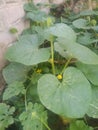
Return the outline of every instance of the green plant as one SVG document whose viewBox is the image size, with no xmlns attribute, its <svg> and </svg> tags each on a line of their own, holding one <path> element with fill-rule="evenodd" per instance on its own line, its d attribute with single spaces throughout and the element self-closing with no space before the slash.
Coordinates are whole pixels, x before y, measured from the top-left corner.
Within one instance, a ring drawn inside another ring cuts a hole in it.
<svg viewBox="0 0 98 130">
<path fill-rule="evenodd" d="M 6 128 L 14 122 L 14 120 L 12 116 L 13 112 L 14 114 L 15 108 L 14 107 L 10 107 L 10 106 L 3 103 L 0 103 L 0 130 L 5 130 L 5 128 Z"/>
<path fill-rule="evenodd" d="M 6 126 L 5 122 L 2 126 L 2 130 L 3 130 L 11 124 L 20 122 L 19 130 L 34 130 L 32 129 L 41 130 L 52 130 L 54 129 L 47 124 L 50 122 L 49 113 L 51 112 L 54 116 L 58 115 L 62 119 L 65 124 L 68 123 L 71 125 L 67 128 L 70 130 L 93 130 L 93 128 L 84 123 L 85 119 L 85 115 L 87 115 L 94 118 L 98 118 L 98 102 L 97 98 L 98 92 L 98 79 L 97 81 L 98 73 L 97 69 L 98 65 L 98 56 L 96 51 L 98 48 L 97 41 L 98 43 L 97 32 L 97 27 L 94 21 L 93 25 L 91 20 L 96 19 L 97 15 L 98 17 L 97 11 L 90 11 L 82 12 L 74 17 L 72 17 L 70 12 L 69 20 L 67 17 L 67 21 L 70 21 L 70 24 L 66 24 L 66 18 L 60 19 L 61 21 L 57 23 L 55 17 L 48 15 L 44 12 L 39 11 L 38 8 L 31 3 L 24 5 L 26 13 L 26 18 L 30 20 L 30 29 L 24 30 L 22 35 L 18 37 L 18 39 L 7 51 L 5 57 L 11 62 L 8 66 L 4 68 L 3 73 L 4 78 L 7 84 L 7 87 L 4 92 L 2 98 L 3 104 L 2 102 L 0 108 L 2 111 L 2 105 L 5 107 L 4 111 L 5 113 L 5 109 L 9 108 L 6 104 L 13 106 L 10 113 L 9 111 L 8 115 L 11 115 L 11 120 Z M 7 119 L 6 114 L 4 116 L 1 111 L 0 118 L 2 114 L 6 120 Z M 1 118 L 0 123 L 3 123 Z M 61 129 L 63 130 L 63 126 Z M 13 113 L 13 119 L 12 117 Z"/>
</svg>

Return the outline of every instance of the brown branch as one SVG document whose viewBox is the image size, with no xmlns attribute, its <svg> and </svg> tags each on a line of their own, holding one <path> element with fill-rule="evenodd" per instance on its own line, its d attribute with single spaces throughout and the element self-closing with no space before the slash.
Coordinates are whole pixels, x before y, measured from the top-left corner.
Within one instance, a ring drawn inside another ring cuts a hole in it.
<svg viewBox="0 0 98 130">
<path fill-rule="evenodd" d="M 68 61 L 66 60 L 54 60 L 54 63 L 57 64 L 64 64 Z M 77 62 L 77 59 L 73 58 L 70 62 L 70 64 L 74 64 L 73 63 Z"/>
</svg>

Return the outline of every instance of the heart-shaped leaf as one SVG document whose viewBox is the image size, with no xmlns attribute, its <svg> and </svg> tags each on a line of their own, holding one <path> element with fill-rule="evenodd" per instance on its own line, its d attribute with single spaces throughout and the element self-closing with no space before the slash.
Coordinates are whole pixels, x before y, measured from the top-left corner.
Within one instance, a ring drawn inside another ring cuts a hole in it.
<svg viewBox="0 0 98 130">
<path fill-rule="evenodd" d="M 65 71 L 63 75 L 63 79 L 61 83 L 55 76 L 51 74 L 47 74 L 41 77 L 38 82 L 38 91 L 40 99 L 43 105 L 47 106 L 45 107 L 47 108 L 55 113 L 60 115 L 64 117 L 74 118 L 78 118 L 83 117 L 86 112 L 87 112 L 91 99 L 91 89 L 90 85 L 88 81 L 85 77 L 81 71 L 73 67 L 68 67 Z"/>
<path fill-rule="evenodd" d="M 19 41 L 14 44 L 14 45 L 9 48 L 6 54 L 6 58 L 10 61 L 18 62 L 26 65 L 34 65 L 39 63 L 48 61 L 48 60 L 50 56 L 49 48 L 41 48 L 39 47 L 41 43 L 40 42 L 38 39 L 39 38 L 35 35 L 24 35 L 26 36 L 22 36 L 19 40 Z"/>
<path fill-rule="evenodd" d="M 88 48 L 75 42 L 76 43 L 71 42 L 73 43 L 67 42 L 69 43 L 66 43 L 66 39 L 64 38 L 59 38 L 57 39 L 58 43 L 58 45 L 59 43 L 61 47 L 67 51 L 72 58 L 75 58 L 82 62 L 86 64 L 98 64 L 98 55 L 97 55 L 92 51 Z"/>
</svg>

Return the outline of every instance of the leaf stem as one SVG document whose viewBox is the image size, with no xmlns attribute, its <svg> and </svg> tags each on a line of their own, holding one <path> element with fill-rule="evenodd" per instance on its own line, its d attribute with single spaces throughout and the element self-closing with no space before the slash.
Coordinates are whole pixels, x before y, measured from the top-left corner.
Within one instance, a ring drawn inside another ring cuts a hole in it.
<svg viewBox="0 0 98 130">
<path fill-rule="evenodd" d="M 40 119 L 40 120 L 48 130 L 51 130 L 49 127 L 44 121 Z"/>
<path fill-rule="evenodd" d="M 63 69 L 60 74 L 62 75 L 64 71 L 70 62 L 72 58 L 70 57 L 66 63 Z"/>
<path fill-rule="evenodd" d="M 27 88 L 26 88 L 24 97 L 25 99 L 25 108 L 27 112 L 27 105 L 28 107 L 27 100 L 27 92 L 31 84 L 32 83 L 30 83 Z"/>
<path fill-rule="evenodd" d="M 39 120 L 40 120 L 41 123 L 49 130 L 51 130 L 47 124 L 37 116 L 35 117 Z"/>
<path fill-rule="evenodd" d="M 55 71 L 54 58 L 54 49 L 53 40 L 53 36 L 50 37 L 51 50 L 51 59 L 52 71 L 55 76 Z"/>
<path fill-rule="evenodd" d="M 25 91 L 25 108 L 27 112 L 27 92 L 29 88 L 29 86 L 28 86 Z"/>
<path fill-rule="evenodd" d="M 27 99 L 26 92 L 27 94 L 27 90 L 26 88 L 25 95 L 25 108 L 27 112 Z"/>
</svg>

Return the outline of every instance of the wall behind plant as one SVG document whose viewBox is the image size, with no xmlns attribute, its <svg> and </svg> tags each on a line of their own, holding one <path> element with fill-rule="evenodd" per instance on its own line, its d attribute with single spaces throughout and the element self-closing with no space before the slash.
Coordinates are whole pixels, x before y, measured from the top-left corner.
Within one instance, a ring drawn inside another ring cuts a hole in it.
<svg viewBox="0 0 98 130">
<path fill-rule="evenodd" d="M 30 0 L 0 0 L 0 92 L 4 86 L 4 82 L 2 76 L 2 72 L 1 74 L 2 69 L 6 64 L 6 59 L 5 61 L 4 55 L 8 47 L 9 46 L 16 40 L 16 36 L 10 33 L 9 30 L 12 28 L 16 28 L 18 30 L 18 34 L 22 34 L 20 33 L 22 32 L 24 28 L 28 27 L 28 23 L 24 18 L 25 13 L 23 9 L 24 2 L 25 3 L 29 1 Z M 49 0 L 34 0 L 34 2 L 35 4 L 40 3 L 48 3 L 51 1 Z M 53 0 L 50 2 L 57 4 L 59 4 L 63 2 L 65 0 Z M 44 8 L 43 10 L 47 11 L 48 13 L 49 9 L 50 8 Z"/>
<path fill-rule="evenodd" d="M 23 18 L 24 14 L 23 7 L 24 2 L 26 2 L 26 0 L 0 0 L 0 71 L 5 63 L 4 56 L 3 58 L 4 52 L 5 52 L 7 47 L 8 47 L 8 44 L 12 42 L 12 41 L 16 39 L 15 36 L 14 36 L 9 33 L 9 29 L 13 27 L 17 28 L 18 31 L 19 29 L 19 35 L 25 26 L 25 23 Z"/>
<path fill-rule="evenodd" d="M 4 64 L 4 60 L 3 56 L 5 51 L 6 51 L 6 49 L 10 43 L 11 43 L 17 38 L 13 35 L 9 33 L 11 32 L 9 32 L 10 28 L 16 28 L 18 30 L 18 34 L 20 34 L 24 28 L 28 26 L 27 22 L 24 20 L 24 16 L 25 14 L 23 8 L 24 3 L 29 1 L 27 0 L 0 0 L 0 54 L 1 52 L 0 57 L 0 70 L 1 70 Z M 40 3 L 49 3 L 49 1 L 47 0 L 34 0 L 34 2 L 35 4 Z M 59 4 L 60 3 L 64 1 L 65 0 L 53 0 L 52 2 Z M 44 9 L 42 9 L 48 12 L 48 8 Z"/>
</svg>

